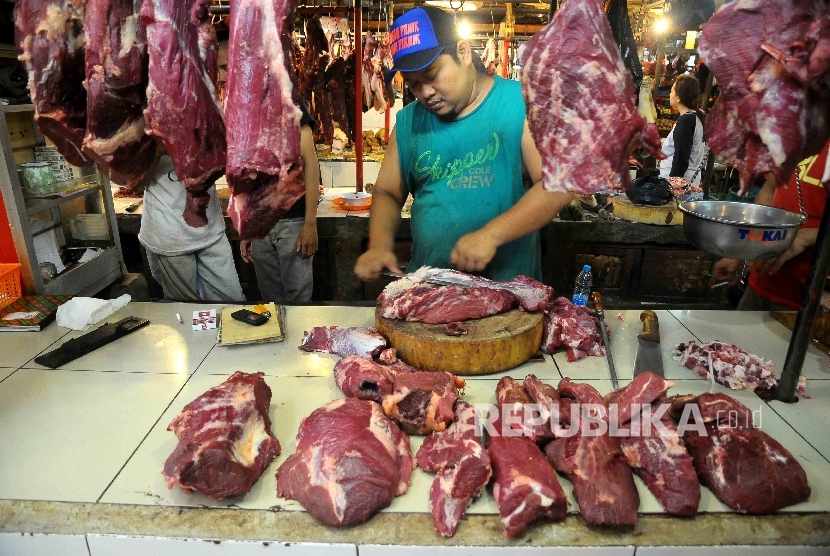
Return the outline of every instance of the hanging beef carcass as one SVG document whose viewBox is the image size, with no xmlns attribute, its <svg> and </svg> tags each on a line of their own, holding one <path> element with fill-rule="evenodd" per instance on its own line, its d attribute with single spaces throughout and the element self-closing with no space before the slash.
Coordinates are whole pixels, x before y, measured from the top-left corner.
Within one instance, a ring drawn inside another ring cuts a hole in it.
<svg viewBox="0 0 830 556">
<path fill-rule="evenodd" d="M 14 8 L 15 32 L 20 61 L 24 63 L 28 72 L 28 84 L 35 111 L 34 118 L 41 132 L 54 142 L 60 154 L 71 164 L 77 166 L 88 166 L 93 162 L 82 151 L 82 143 L 86 129 L 87 111 L 87 92 L 83 85 L 85 77 L 83 24 L 86 0 L 19 0 Z"/>
<path fill-rule="evenodd" d="M 85 40 L 86 86 L 88 95 L 86 133 L 83 143 L 84 153 L 95 161 L 102 172 L 114 183 L 132 188 L 139 182 L 152 164 L 155 155 L 156 143 L 153 137 L 145 133 L 144 110 L 146 106 L 146 92 L 148 76 L 148 60 L 145 28 L 139 20 L 138 12 L 140 0 L 89 0 L 86 8 L 85 23 Z"/>
<path fill-rule="evenodd" d="M 329 98 L 329 103 L 333 124 L 337 124 L 346 136 L 349 141 L 353 141 L 353 131 L 349 115 L 349 111 L 354 109 L 353 104 L 349 105 L 347 102 L 346 60 L 342 57 L 335 57 L 325 70 L 326 92 Z"/>
<path fill-rule="evenodd" d="M 312 101 L 310 105 L 316 124 L 314 131 L 314 142 L 331 146 L 333 139 L 333 126 L 331 104 L 329 96 L 326 90 L 326 80 L 325 71 L 331 60 L 328 41 L 318 18 L 309 18 L 305 24 L 306 41 L 305 48 L 304 69 L 307 81 L 305 87 Z"/>
<path fill-rule="evenodd" d="M 280 443 L 272 433 L 269 409 L 272 394 L 261 373 L 249 374 L 237 371 L 222 384 L 209 390 L 185 406 L 167 428 L 175 433 L 179 441 L 175 449 L 165 462 L 163 474 L 170 488 L 178 484 L 184 492 L 198 491 L 214 500 L 246 494 L 266 468 L 281 451 Z"/>
<path fill-rule="evenodd" d="M 225 126 L 216 87 L 218 53 L 215 31 L 210 22 L 208 11 L 210 0 L 144 0 L 141 10 L 141 21 L 146 26 L 149 57 L 149 83 L 147 88 L 146 131 L 159 139 L 172 159 L 178 178 L 187 190 L 187 203 L 183 217 L 190 226 L 199 227 L 207 224 L 206 210 L 210 199 L 209 188 L 225 173 L 226 151 Z"/>
<path fill-rule="evenodd" d="M 297 500 L 317 519 L 331 526 L 350 526 L 364 522 L 378 511 L 388 506 L 396 496 L 406 494 L 414 464 L 409 438 L 395 423 L 385 416 L 379 404 L 355 398 L 346 398 L 333 401 L 316 410 L 301 422 L 296 441 L 297 449 L 280 467 L 277 473 L 277 488 L 279 497 Z"/>
<path fill-rule="evenodd" d="M 372 88 L 372 80 L 375 70 L 374 65 L 372 60 L 378 43 L 371 31 L 367 31 L 364 40 L 362 54 L 363 54 L 362 65 L 362 71 L 363 111 L 365 112 L 374 107 L 374 92 Z"/>
<path fill-rule="evenodd" d="M 305 192 L 303 165 L 300 149 L 300 125 L 301 113 L 291 57 L 290 25 L 293 20 L 294 5 L 292 0 L 272 0 L 265 2 L 250 0 L 234 0 L 231 5 L 231 15 L 226 88 L 227 93 L 226 112 L 228 148 L 227 180 L 232 193 L 228 212 L 241 238 L 263 238 Z"/>
<path fill-rule="evenodd" d="M 636 148 L 642 145 L 658 158 L 664 158 L 657 129 L 636 112 L 635 91 L 630 72 L 624 66 L 603 8 L 603 0 L 565 0 L 552 22 L 529 40 L 522 61 L 522 80 L 529 127 L 543 160 L 543 183 L 546 190 L 590 193 L 606 189 L 627 189 L 629 182 L 629 155 Z"/>
<path fill-rule="evenodd" d="M 757 176 L 773 171 L 779 184 L 785 184 L 800 161 L 819 152 L 830 136 L 830 6 L 827 1 L 787 0 L 772 2 L 741 0 L 724 5 L 704 26 L 700 42 L 701 55 L 717 79 L 721 93 L 707 119 L 706 138 L 713 150 L 738 168 L 741 180 L 740 193 L 745 192 Z"/>
</svg>

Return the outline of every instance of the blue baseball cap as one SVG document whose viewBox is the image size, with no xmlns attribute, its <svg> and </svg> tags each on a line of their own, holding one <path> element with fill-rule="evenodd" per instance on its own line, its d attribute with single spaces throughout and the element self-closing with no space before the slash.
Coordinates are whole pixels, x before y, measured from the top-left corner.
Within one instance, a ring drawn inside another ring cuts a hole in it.
<svg viewBox="0 0 830 556">
<path fill-rule="evenodd" d="M 422 70 L 431 65 L 448 46 L 454 47 L 460 39 L 453 16 L 444 10 L 429 6 L 425 6 L 412 9 L 396 19 L 390 31 L 390 45 L 394 66 L 385 73 L 387 83 L 393 78 L 396 72 L 412 72 Z"/>
</svg>

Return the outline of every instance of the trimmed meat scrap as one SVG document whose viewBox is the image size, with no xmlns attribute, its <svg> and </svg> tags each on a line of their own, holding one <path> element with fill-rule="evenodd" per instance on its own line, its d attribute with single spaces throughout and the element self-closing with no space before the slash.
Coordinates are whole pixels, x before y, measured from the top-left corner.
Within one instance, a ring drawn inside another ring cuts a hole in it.
<svg viewBox="0 0 830 556">
<path fill-rule="evenodd" d="M 84 54 L 84 17 L 86 0 L 21 0 L 16 3 L 14 11 L 15 35 L 20 61 L 24 63 L 28 72 L 28 85 L 35 110 L 34 118 L 40 131 L 55 143 L 59 153 L 71 164 L 77 166 L 87 166 L 93 163 L 81 150 L 87 123 L 87 92 L 83 85 L 85 77 Z"/>
<path fill-rule="evenodd" d="M 242 239 L 263 238 L 305 192 L 300 143 L 300 122 L 302 113 L 298 105 L 299 97 L 291 56 L 291 34 L 294 6 L 293 0 L 232 0 L 226 90 L 226 112 L 228 149 L 227 164 L 227 178 L 232 194 L 228 212 Z"/>
<path fill-rule="evenodd" d="M 625 68 L 605 13 L 602 0 L 566 0 L 548 25 L 529 40 L 522 61 L 522 81 L 529 127 L 543 160 L 543 182 L 545 190 L 590 193 L 607 189 L 626 190 L 629 184 L 628 161 L 630 153 L 642 145 L 658 159 L 664 158 L 657 129 L 636 112 L 635 89 L 630 72 Z"/>
<path fill-rule="evenodd" d="M 379 364 L 368 358 L 359 356 L 349 356 L 340 359 L 334 366 L 334 377 L 337 385 L 346 397 L 355 397 L 361 399 L 374 401 L 380 403 L 386 395 L 392 394 L 394 387 L 394 380 L 397 373 L 391 367 Z"/>
<path fill-rule="evenodd" d="M 142 22 L 146 28 L 149 59 L 149 81 L 147 89 L 146 132 L 158 138 L 172 159 L 178 178 L 187 191 L 187 202 L 183 217 L 189 226 L 200 227 L 207 224 L 206 210 L 210 199 L 209 189 L 225 173 L 226 151 L 225 126 L 216 88 L 218 49 L 215 31 L 210 22 L 208 11 L 210 0 L 144 0 L 140 13 Z"/>
<path fill-rule="evenodd" d="M 218 500 L 247 493 L 265 469 L 280 454 L 280 444 L 272 432 L 269 411 L 271 392 L 261 373 L 248 374 L 238 371 L 220 385 L 209 390 L 188 404 L 167 427 L 176 434 L 179 441 L 175 449 L 165 462 L 163 474 L 170 488 L 177 484 L 184 492 L 198 491 L 206 496 Z"/>
<path fill-rule="evenodd" d="M 454 419 L 454 406 L 459 390 L 463 391 L 466 381 L 446 372 L 419 371 L 412 373 L 402 373 L 395 376 L 394 389 L 392 393 L 384 397 L 382 403 L 385 413 L 399 424 L 404 431 L 410 434 L 426 434 L 432 431 L 443 431 Z"/>
<path fill-rule="evenodd" d="M 594 315 L 594 311 L 582 306 L 575 306 L 568 298 L 560 297 L 549 304 L 545 312 L 545 322 L 541 347 L 542 352 L 551 354 L 561 347 L 566 347 L 568 362 L 574 362 L 589 355 L 598 356 L 605 356 L 598 320 Z"/>
<path fill-rule="evenodd" d="M 378 403 L 353 398 L 332 401 L 313 412 L 301 422 L 296 441 L 297 449 L 280 467 L 277 473 L 278 496 L 296 500 L 318 520 L 331 526 L 350 526 L 362 523 L 390 504 L 395 497 L 406 493 L 414 464 L 411 452 L 409 437 L 399 429 L 395 423 L 386 417 Z"/>
<path fill-rule="evenodd" d="M 350 327 L 342 327 L 332 326 L 330 327 L 313 327 L 311 331 L 305 331 L 303 339 L 299 349 L 310 352 L 314 351 L 337 354 L 344 358 L 353 355 L 370 358 L 380 354 L 386 348 L 387 340 L 375 328 Z"/>
<path fill-rule="evenodd" d="M 772 371 L 773 362 L 748 353 L 734 345 L 716 341 L 698 346 L 694 339 L 677 346 L 674 350 L 672 356 L 679 364 L 697 372 L 701 377 L 710 379 L 713 371 L 715 381 L 734 390 L 746 388 L 752 390 L 767 390 L 777 386 L 777 381 Z"/>
</svg>

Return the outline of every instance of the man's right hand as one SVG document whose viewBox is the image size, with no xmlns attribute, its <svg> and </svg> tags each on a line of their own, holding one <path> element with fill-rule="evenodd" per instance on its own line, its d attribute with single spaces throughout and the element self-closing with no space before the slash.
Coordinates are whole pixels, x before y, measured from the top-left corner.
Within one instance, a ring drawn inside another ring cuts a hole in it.
<svg viewBox="0 0 830 556">
<path fill-rule="evenodd" d="M 726 258 L 722 258 L 715 263 L 712 269 L 712 273 L 713 277 L 716 282 L 727 281 L 734 285 L 737 281 L 737 277 L 736 274 L 741 262 L 740 260 Z"/>
<path fill-rule="evenodd" d="M 363 253 L 358 259 L 354 271 L 357 276 L 362 280 L 367 281 L 374 281 L 378 279 L 380 271 L 386 269 L 398 273 L 402 272 L 399 267 L 397 259 L 394 253 L 390 251 L 379 249 L 371 249 Z"/>
<path fill-rule="evenodd" d="M 253 263 L 252 248 L 252 244 L 251 240 L 244 240 L 244 239 L 240 241 L 240 255 L 244 262 L 249 263 Z"/>
</svg>

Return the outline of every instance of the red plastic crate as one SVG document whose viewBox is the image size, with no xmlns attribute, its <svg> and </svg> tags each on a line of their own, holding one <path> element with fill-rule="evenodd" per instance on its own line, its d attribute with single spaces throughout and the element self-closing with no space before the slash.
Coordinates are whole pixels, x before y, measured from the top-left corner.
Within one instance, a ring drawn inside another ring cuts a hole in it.
<svg viewBox="0 0 830 556">
<path fill-rule="evenodd" d="M 21 266 L 18 262 L 13 264 L 0 264 L 0 310 L 14 302 L 22 295 L 21 280 Z"/>
</svg>

